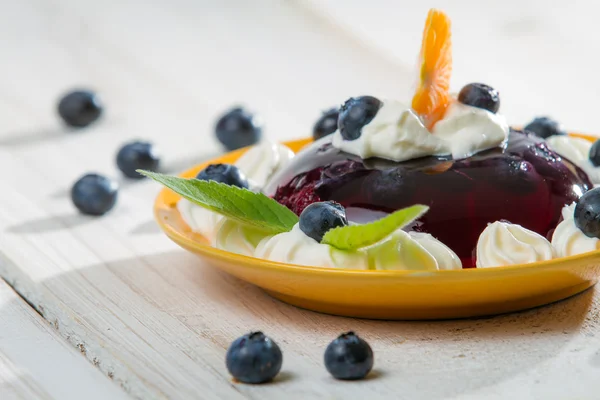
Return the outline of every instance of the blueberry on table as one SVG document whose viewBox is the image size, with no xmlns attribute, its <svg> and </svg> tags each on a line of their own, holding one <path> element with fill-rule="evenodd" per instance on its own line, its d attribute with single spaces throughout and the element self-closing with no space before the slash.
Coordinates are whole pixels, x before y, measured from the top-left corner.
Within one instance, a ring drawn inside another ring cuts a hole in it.
<svg viewBox="0 0 600 400">
<path fill-rule="evenodd" d="M 76 90 L 64 95 L 59 102 L 58 107 L 58 113 L 67 125 L 80 128 L 88 126 L 99 118 L 103 111 L 103 106 L 99 98 L 94 92 L 87 90 Z"/>
<path fill-rule="evenodd" d="M 109 178 L 98 174 L 87 174 L 78 180 L 71 189 L 71 198 L 74 205 L 84 214 L 99 216 L 105 214 L 113 208 L 116 202 L 118 193 L 118 184 Z"/>
<path fill-rule="evenodd" d="M 261 332 L 252 332 L 237 339 L 231 344 L 226 354 L 226 366 L 231 375 L 240 382 L 255 384 L 264 383 L 273 380 L 281 369 L 283 360 L 282 353 L 278 345 L 268 337 Z"/>
<path fill-rule="evenodd" d="M 218 121 L 215 128 L 217 139 L 224 145 L 226 149 L 232 151 L 244 147 L 256 144 L 260 139 L 262 135 L 262 126 L 257 117 L 248 111 L 238 107 L 231 110 L 224 114 Z"/>
<path fill-rule="evenodd" d="M 341 106 L 338 121 L 338 127 L 343 138 L 348 141 L 356 140 L 361 136 L 363 127 L 372 121 L 383 104 L 379 99 L 371 96 L 360 96 L 362 97 L 350 98 Z"/>
<path fill-rule="evenodd" d="M 373 351 L 367 342 L 362 339 L 353 332 L 348 332 L 341 335 L 329 344 L 324 355 L 325 367 L 334 378 L 344 380 L 356 380 L 365 378 L 372 368 L 374 363 Z"/>
<path fill-rule="evenodd" d="M 487 85 L 480 83 L 471 83 L 464 86 L 459 93 L 458 98 L 459 102 L 471 106 L 487 110 L 495 114 L 499 110 L 500 104 L 500 100 L 498 91 Z"/>
<path fill-rule="evenodd" d="M 299 228 L 308 236 L 320 243 L 324 235 L 331 229 L 348 225 L 345 209 L 338 203 L 331 201 L 315 202 L 306 207 L 302 212 L 299 219 Z"/>
<path fill-rule="evenodd" d="M 551 136 L 558 135 L 566 135 L 567 133 L 560 123 L 548 117 L 537 117 L 527 125 L 524 127 L 524 131 L 532 132 L 537 136 L 546 139 Z"/>
<path fill-rule="evenodd" d="M 135 141 L 125 144 L 119 151 L 116 160 L 118 167 L 126 177 L 134 179 L 140 179 L 144 176 L 140 174 L 136 170 L 141 169 L 151 171 L 157 171 L 160 163 L 160 157 L 156 148 L 152 143 L 141 141 Z"/>
<path fill-rule="evenodd" d="M 580 197 L 575 208 L 574 219 L 575 224 L 587 237 L 600 238 L 600 187 L 589 190 Z"/>
<path fill-rule="evenodd" d="M 597 167 L 600 166 L 600 139 L 597 139 L 593 144 L 590 149 L 589 154 L 589 159 L 592 164 Z"/>
<path fill-rule="evenodd" d="M 249 183 L 246 177 L 237 166 L 228 164 L 211 164 L 197 174 L 196 179 L 206 181 L 213 181 L 248 189 L 249 187 Z"/>
<path fill-rule="evenodd" d="M 320 139 L 333 133 L 337 130 L 338 126 L 339 111 L 338 108 L 333 108 L 324 112 L 320 118 L 318 119 L 313 128 L 313 139 L 316 140 Z"/>
</svg>

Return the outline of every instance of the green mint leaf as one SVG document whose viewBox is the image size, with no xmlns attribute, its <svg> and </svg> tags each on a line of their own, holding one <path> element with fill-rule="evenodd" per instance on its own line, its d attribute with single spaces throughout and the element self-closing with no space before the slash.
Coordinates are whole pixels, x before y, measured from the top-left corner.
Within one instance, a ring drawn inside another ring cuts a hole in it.
<svg viewBox="0 0 600 400">
<path fill-rule="evenodd" d="M 422 205 L 415 205 L 410 207 L 399 210 L 381 219 L 365 224 L 340 227 L 329 230 L 324 236 L 321 243 L 330 245 L 341 250 L 355 250 L 375 244 L 379 242 L 397 230 L 402 228 L 419 218 L 428 211 L 429 207 Z"/>
<path fill-rule="evenodd" d="M 150 178 L 172 190 L 186 199 L 198 205 L 218 213 L 242 224 L 273 234 L 290 231 L 298 221 L 298 217 L 289 209 L 261 193 L 256 193 L 249 190 L 212 181 L 203 181 L 195 179 L 187 179 L 141 170 L 136 171 Z"/>
</svg>

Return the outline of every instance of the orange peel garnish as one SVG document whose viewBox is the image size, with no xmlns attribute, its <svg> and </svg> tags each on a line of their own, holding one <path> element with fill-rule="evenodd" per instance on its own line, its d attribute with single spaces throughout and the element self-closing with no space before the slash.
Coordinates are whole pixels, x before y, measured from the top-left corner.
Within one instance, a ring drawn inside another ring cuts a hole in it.
<svg viewBox="0 0 600 400">
<path fill-rule="evenodd" d="M 422 119 L 428 129 L 432 129 L 436 122 L 442 119 L 448 107 L 452 101 L 449 91 L 452 68 L 451 35 L 451 23 L 449 17 L 443 12 L 432 8 L 428 14 L 423 35 L 420 57 L 420 77 L 418 87 L 412 99 L 412 108 Z"/>
</svg>

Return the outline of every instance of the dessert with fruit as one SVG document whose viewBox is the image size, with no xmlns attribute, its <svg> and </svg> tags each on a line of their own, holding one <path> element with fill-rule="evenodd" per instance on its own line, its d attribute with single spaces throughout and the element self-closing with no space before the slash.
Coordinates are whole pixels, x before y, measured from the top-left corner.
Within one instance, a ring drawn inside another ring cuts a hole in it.
<svg viewBox="0 0 600 400">
<path fill-rule="evenodd" d="M 490 85 L 469 82 L 455 95 L 451 93 L 452 51 L 450 20 L 445 13 L 432 9 L 427 16 L 420 56 L 419 84 L 409 104 L 368 95 L 349 98 L 337 109 L 327 110 L 314 126 L 314 141 L 295 155 L 285 145 L 264 141 L 251 147 L 233 164 L 210 164 L 191 180 L 148 172 L 144 173 L 183 196 L 177 206 L 184 221 L 219 249 L 276 262 L 317 267 L 362 269 L 443 270 L 496 267 L 537 262 L 597 250 L 600 236 L 600 189 L 593 188 L 600 178 L 600 144 L 567 135 L 561 125 L 549 118 L 537 118 L 522 130 L 512 129 L 500 111 L 500 93 Z M 219 123 L 219 137 L 228 149 L 238 148 L 260 138 L 251 115 L 236 109 L 227 118 L 235 118 L 235 124 L 222 119 Z"/>
</svg>

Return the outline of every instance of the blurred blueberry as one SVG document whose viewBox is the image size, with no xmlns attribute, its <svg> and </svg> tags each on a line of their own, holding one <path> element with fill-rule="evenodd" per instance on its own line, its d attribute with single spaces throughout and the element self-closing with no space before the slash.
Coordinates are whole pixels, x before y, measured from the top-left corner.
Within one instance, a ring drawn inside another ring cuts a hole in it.
<svg viewBox="0 0 600 400">
<path fill-rule="evenodd" d="M 160 163 L 160 158 L 157 149 L 152 143 L 143 141 L 135 141 L 123 145 L 119 151 L 116 159 L 117 165 L 124 175 L 130 178 L 137 179 L 144 178 L 136 170 L 141 169 L 154 172 L 157 171 Z"/>
<path fill-rule="evenodd" d="M 551 136 L 558 135 L 566 135 L 567 133 L 565 129 L 555 120 L 548 117 L 538 117 L 525 126 L 524 130 L 528 131 L 533 133 L 539 137 L 546 139 Z"/>
<path fill-rule="evenodd" d="M 67 125 L 80 128 L 88 126 L 99 118 L 103 111 L 103 105 L 99 98 L 93 91 L 87 90 L 75 90 L 63 96 L 59 102 L 58 107 L 58 113 Z"/>
<path fill-rule="evenodd" d="M 244 147 L 256 144 L 260 139 L 262 135 L 262 126 L 257 117 L 246 110 L 236 107 L 224 114 L 218 121 L 215 128 L 216 135 L 219 141 L 224 145 L 226 149 L 232 151 Z"/>
<path fill-rule="evenodd" d="M 71 189 L 71 198 L 74 204 L 82 213 L 90 215 L 103 215 L 112 209 L 116 203 L 118 192 L 118 184 L 114 181 L 104 176 L 96 174 L 87 174 L 78 180 Z"/>
<path fill-rule="evenodd" d="M 320 118 L 318 119 L 313 128 L 313 139 L 316 140 L 320 139 L 333 133 L 337 130 L 338 124 L 339 112 L 338 108 L 333 108 L 324 112 Z"/>
</svg>

